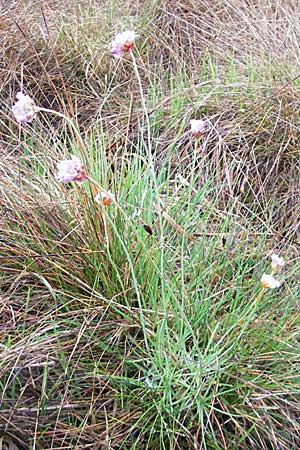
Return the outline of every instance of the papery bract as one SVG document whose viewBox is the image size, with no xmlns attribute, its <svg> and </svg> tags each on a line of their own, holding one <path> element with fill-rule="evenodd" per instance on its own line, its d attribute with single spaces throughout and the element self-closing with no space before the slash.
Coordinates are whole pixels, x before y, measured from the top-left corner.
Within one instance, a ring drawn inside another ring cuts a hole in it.
<svg viewBox="0 0 300 450">
<path fill-rule="evenodd" d="M 125 31 L 121 33 L 118 33 L 115 37 L 115 38 L 111 43 L 111 52 L 116 58 L 120 58 L 121 57 L 123 52 L 126 52 L 133 48 L 135 40 L 137 36 L 135 32 L 133 31 Z"/>
<path fill-rule="evenodd" d="M 28 95 L 24 95 L 21 91 L 16 94 L 17 101 L 12 107 L 12 111 L 18 123 L 27 123 L 32 121 L 36 115 L 39 109 L 35 104 L 34 100 Z"/>
<path fill-rule="evenodd" d="M 204 133 L 206 130 L 206 123 L 204 120 L 200 120 L 192 119 L 191 121 L 190 119 L 191 131 L 192 135 L 197 138 L 204 134 Z"/>
<path fill-rule="evenodd" d="M 112 200 L 114 197 L 114 195 L 110 192 L 107 193 L 107 194 L 101 191 L 100 190 L 94 198 L 94 201 L 99 204 L 103 204 L 106 206 L 110 205 Z"/>
<path fill-rule="evenodd" d="M 261 283 L 264 288 L 274 289 L 275 288 L 279 288 L 281 285 L 281 283 L 272 276 L 264 273 L 261 278 Z"/>
<path fill-rule="evenodd" d="M 57 178 L 59 182 L 66 183 L 73 181 L 81 182 L 87 179 L 87 175 L 85 167 L 81 162 L 78 157 L 72 154 L 70 160 L 64 160 L 58 163 L 57 166 L 58 171 Z"/>
</svg>

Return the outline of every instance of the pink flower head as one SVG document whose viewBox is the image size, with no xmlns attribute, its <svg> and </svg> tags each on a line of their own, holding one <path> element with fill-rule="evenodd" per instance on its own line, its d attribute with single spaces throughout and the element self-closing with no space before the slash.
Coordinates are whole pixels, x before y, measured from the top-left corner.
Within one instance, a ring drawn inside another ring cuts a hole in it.
<svg viewBox="0 0 300 450">
<path fill-rule="evenodd" d="M 206 129 L 206 122 L 203 120 L 198 120 L 192 119 L 191 121 L 190 119 L 191 131 L 192 135 L 197 138 L 203 135 Z"/>
<path fill-rule="evenodd" d="M 112 200 L 114 197 L 114 195 L 110 192 L 108 190 L 108 194 L 105 193 L 101 191 L 99 191 L 97 195 L 94 197 L 94 201 L 99 204 L 103 204 L 106 206 L 110 205 Z"/>
<path fill-rule="evenodd" d="M 71 155 L 71 160 L 64 160 L 58 163 L 57 166 L 58 171 L 57 178 L 59 182 L 66 183 L 73 181 L 81 182 L 87 179 L 87 175 L 85 167 L 81 162 L 75 155 Z"/>
<path fill-rule="evenodd" d="M 272 276 L 264 273 L 261 278 L 261 283 L 264 288 L 271 288 L 269 289 L 279 288 L 281 285 L 281 283 Z"/>
<path fill-rule="evenodd" d="M 279 257 L 277 254 L 273 253 L 271 256 L 271 267 L 273 271 L 274 272 L 278 272 L 285 264 L 283 257 Z"/>
<path fill-rule="evenodd" d="M 116 58 L 120 58 L 121 57 L 123 52 L 127 52 L 131 49 L 133 48 L 135 40 L 137 36 L 134 31 L 125 31 L 121 33 L 118 33 L 115 37 L 115 38 L 111 43 L 111 52 Z"/>
<path fill-rule="evenodd" d="M 12 107 L 12 111 L 18 123 L 27 123 L 32 121 L 36 115 L 36 114 L 39 109 L 29 95 L 25 95 L 21 92 L 17 92 L 16 97 L 18 101 Z"/>
</svg>

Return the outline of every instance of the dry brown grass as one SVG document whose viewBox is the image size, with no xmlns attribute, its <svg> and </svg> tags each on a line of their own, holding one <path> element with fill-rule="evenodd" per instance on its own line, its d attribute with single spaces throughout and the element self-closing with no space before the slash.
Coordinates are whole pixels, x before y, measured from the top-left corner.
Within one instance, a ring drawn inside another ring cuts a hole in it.
<svg viewBox="0 0 300 450">
<path fill-rule="evenodd" d="M 77 123 L 91 150 L 89 165 L 100 166 L 101 148 L 105 147 L 107 163 L 98 170 L 100 181 L 117 190 L 119 180 L 132 164 L 134 152 L 139 149 L 144 126 L 139 92 L 130 61 L 117 62 L 109 56 L 108 42 L 118 29 L 135 28 L 141 36 L 137 42 L 137 59 L 152 127 L 153 148 L 157 173 L 169 160 L 171 187 L 165 188 L 176 193 L 178 178 L 189 184 L 193 174 L 197 174 L 196 192 L 211 178 L 217 180 L 215 189 L 208 194 L 202 209 L 210 205 L 210 227 L 207 231 L 207 243 L 222 224 L 234 216 L 240 231 L 233 238 L 229 253 L 237 256 L 239 236 L 244 232 L 248 252 L 254 260 L 260 256 L 254 239 L 264 233 L 268 237 L 260 242 L 268 248 L 285 248 L 291 258 L 297 258 L 300 244 L 299 169 L 299 78 L 300 2 L 279 0 L 171 0 L 151 1 L 147 0 L 11 1 L 2 0 L 0 32 L 2 61 L 0 69 L 1 139 L 0 190 L 1 346 L 0 438 L 16 448 L 124 449 L 165 448 L 160 440 L 148 442 L 151 428 L 159 427 L 149 412 L 143 424 L 146 405 L 138 401 L 140 384 L 132 386 L 131 373 L 143 373 L 140 361 L 147 357 L 142 334 L 142 325 L 130 265 L 122 252 L 111 255 L 103 250 L 97 223 L 88 217 L 93 207 L 86 196 L 82 202 L 78 191 L 60 189 L 56 182 L 49 182 L 55 171 L 55 161 L 72 148 L 73 138 L 63 121 L 40 116 L 31 128 L 20 130 L 12 118 L 10 107 L 21 83 L 39 105 L 63 111 Z M 258 418 L 246 415 L 244 426 L 254 426 L 255 432 L 240 444 L 236 444 L 240 424 L 227 419 L 226 404 L 218 403 L 219 415 L 210 414 L 206 426 L 214 429 L 221 449 L 286 449 L 299 447 L 299 398 L 289 393 L 290 405 L 285 405 L 285 397 L 271 404 L 270 426 L 264 428 L 261 422 L 269 407 L 268 401 L 249 397 L 255 411 L 256 402 L 264 412 Z M 137 274 L 147 272 L 140 291 L 148 298 L 155 281 L 142 243 L 149 241 L 147 233 L 140 241 L 132 223 L 135 211 L 134 207 L 121 227 Z M 163 444 L 173 449 L 202 449 L 201 432 L 195 420 L 187 431 L 184 416 L 182 429 L 178 424 L 174 440 Z M 210 125 L 208 133 L 202 138 L 196 162 L 187 131 L 190 117 L 205 117 Z M 298 313 L 296 304 L 277 339 L 281 342 L 292 336 L 298 346 Z M 209 275 L 213 288 L 219 281 L 232 282 L 223 265 L 220 271 L 213 269 Z M 143 209 L 142 219 L 158 226 L 159 216 L 148 207 Z M 149 311 L 145 326 L 150 337 L 155 331 L 153 311 Z M 138 393 L 132 400 L 126 386 L 119 387 L 119 379 L 127 376 L 129 388 Z M 242 372 L 251 359 L 237 362 Z M 267 325 L 272 324 L 271 312 L 264 312 Z M 299 363 L 290 353 L 292 372 Z M 250 374 L 264 376 L 254 364 Z M 247 231 L 248 221 L 253 228 L 253 236 Z M 185 207 L 179 204 L 178 219 Z M 149 260 L 157 250 L 153 244 Z M 168 237 L 168 249 L 175 244 Z M 294 288 L 290 286 L 288 295 L 292 297 Z M 171 205 L 171 214 L 176 215 L 176 209 Z M 160 399 L 154 396 L 155 409 Z M 256 337 L 251 335 L 250 348 Z M 145 404 L 152 399 L 145 395 Z"/>
</svg>

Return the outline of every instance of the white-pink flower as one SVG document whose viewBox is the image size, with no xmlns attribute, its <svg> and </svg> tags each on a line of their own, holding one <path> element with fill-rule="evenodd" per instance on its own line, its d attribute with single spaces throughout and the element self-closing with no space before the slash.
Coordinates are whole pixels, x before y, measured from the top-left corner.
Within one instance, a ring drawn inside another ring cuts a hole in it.
<svg viewBox="0 0 300 450">
<path fill-rule="evenodd" d="M 271 256 L 271 267 L 273 271 L 273 272 L 277 272 L 285 265 L 285 261 L 284 261 L 283 257 L 278 256 L 277 254 L 273 253 Z"/>
<path fill-rule="evenodd" d="M 17 92 L 16 96 L 17 100 L 17 101 L 12 107 L 12 111 L 18 123 L 27 123 L 32 121 L 36 115 L 39 109 L 35 104 L 34 100 L 28 95 L 25 95 L 21 92 Z"/>
<path fill-rule="evenodd" d="M 192 119 L 191 121 L 190 119 L 191 131 L 192 135 L 195 137 L 199 137 L 202 135 L 203 135 L 206 130 L 206 123 L 204 120 L 200 120 Z"/>
<path fill-rule="evenodd" d="M 87 179 L 87 175 L 85 167 L 81 162 L 79 158 L 72 154 L 70 160 L 64 160 L 58 163 L 57 166 L 58 171 L 57 178 L 59 182 L 66 183 L 73 181 L 81 182 Z"/>
<path fill-rule="evenodd" d="M 114 39 L 111 43 L 111 52 L 116 58 L 120 58 L 121 57 L 123 52 L 127 52 L 131 49 L 133 48 L 135 40 L 137 36 L 135 32 L 136 31 L 125 31 L 116 35 Z"/>
<path fill-rule="evenodd" d="M 279 288 L 281 285 L 281 283 L 272 276 L 264 273 L 261 278 L 261 283 L 264 288 L 271 288 L 269 289 Z"/>
<path fill-rule="evenodd" d="M 99 204 L 103 204 L 106 206 L 110 205 L 111 202 L 114 197 L 114 195 L 109 191 L 108 190 L 107 194 L 100 190 L 94 198 L 94 201 Z"/>
</svg>

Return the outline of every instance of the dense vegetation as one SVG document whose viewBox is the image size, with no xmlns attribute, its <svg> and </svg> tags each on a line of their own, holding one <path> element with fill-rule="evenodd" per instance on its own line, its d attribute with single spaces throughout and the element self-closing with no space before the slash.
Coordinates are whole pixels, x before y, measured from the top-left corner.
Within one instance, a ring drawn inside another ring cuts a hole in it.
<svg viewBox="0 0 300 450">
<path fill-rule="evenodd" d="M 16 0 L 2 3 L 0 28 L 2 59 L 0 70 L 1 89 L 0 230 L 0 449 L 169 449 L 288 450 L 300 448 L 300 412 L 299 193 L 300 1 L 268 0 L 82 0 L 74 1 Z M 31 96 L 39 107 L 56 111 L 59 115 L 40 111 L 31 123 L 18 125 L 11 109 L 20 90 Z M 57 178 L 57 164 L 74 154 L 81 158 L 90 178 L 82 183 L 61 183 Z M 117 60 L 110 54 L 110 43 L 117 32 L 134 29 L 138 35 L 132 52 Z M 264 289 L 260 281 L 263 273 L 270 274 L 271 253 L 284 257 L 285 265 L 276 276 L 282 286 L 278 289 Z M 196 140 L 190 132 L 190 119 L 205 119 L 206 132 Z M 100 205 L 93 200 L 100 188 L 115 195 L 110 205 Z"/>
</svg>

